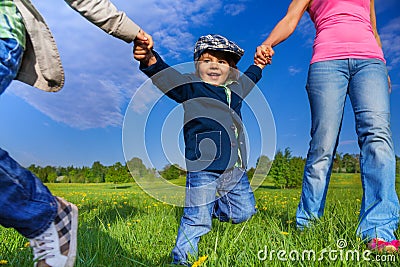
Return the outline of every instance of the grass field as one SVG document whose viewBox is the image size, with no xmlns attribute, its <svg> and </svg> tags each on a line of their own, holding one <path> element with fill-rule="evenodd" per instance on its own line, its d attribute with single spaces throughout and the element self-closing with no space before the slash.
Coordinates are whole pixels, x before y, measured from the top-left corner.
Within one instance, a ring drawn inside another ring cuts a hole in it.
<svg viewBox="0 0 400 267">
<path fill-rule="evenodd" d="M 255 192 L 257 203 L 258 213 L 248 222 L 236 225 L 214 221 L 212 232 L 203 237 L 199 245 L 199 256 L 206 260 L 200 266 L 385 266 L 399 266 L 400 255 L 369 254 L 362 241 L 355 236 L 361 196 L 361 186 L 358 175 L 348 174 L 334 174 L 332 178 L 324 217 L 311 229 L 301 232 L 295 229 L 295 212 L 299 199 L 300 190 L 282 190 L 274 189 L 266 182 Z M 169 266 L 170 252 L 173 248 L 182 209 L 157 201 L 146 194 L 135 184 L 114 185 L 110 184 L 49 184 L 48 186 L 53 193 L 75 203 L 80 208 L 78 241 L 79 249 L 76 266 L 86 267 L 91 266 L 101 267 L 147 266 Z M 14 266 L 18 267 L 33 266 L 31 250 L 27 245 L 27 240 L 12 229 L 0 228 L 0 266 Z"/>
</svg>

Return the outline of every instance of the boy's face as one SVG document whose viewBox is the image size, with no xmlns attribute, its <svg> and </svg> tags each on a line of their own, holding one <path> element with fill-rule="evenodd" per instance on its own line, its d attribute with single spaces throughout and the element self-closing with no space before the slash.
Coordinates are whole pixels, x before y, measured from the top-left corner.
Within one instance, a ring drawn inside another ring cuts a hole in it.
<svg viewBox="0 0 400 267">
<path fill-rule="evenodd" d="M 199 58 L 198 66 L 197 70 L 200 77 L 203 81 L 217 86 L 224 84 L 228 78 L 230 73 L 230 65 L 226 57 L 226 53 L 219 51 L 205 51 Z"/>
</svg>

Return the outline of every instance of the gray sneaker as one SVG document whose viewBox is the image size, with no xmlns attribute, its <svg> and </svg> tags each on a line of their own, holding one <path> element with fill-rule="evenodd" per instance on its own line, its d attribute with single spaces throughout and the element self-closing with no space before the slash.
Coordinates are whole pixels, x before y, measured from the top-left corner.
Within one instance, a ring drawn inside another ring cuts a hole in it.
<svg viewBox="0 0 400 267">
<path fill-rule="evenodd" d="M 57 214 L 54 220 L 46 231 L 37 237 L 29 240 L 32 248 L 33 248 L 34 258 L 34 267 L 73 267 L 75 262 L 77 249 L 77 239 L 78 217 L 78 210 L 76 206 L 59 197 L 55 197 L 58 203 L 58 209 Z"/>
</svg>

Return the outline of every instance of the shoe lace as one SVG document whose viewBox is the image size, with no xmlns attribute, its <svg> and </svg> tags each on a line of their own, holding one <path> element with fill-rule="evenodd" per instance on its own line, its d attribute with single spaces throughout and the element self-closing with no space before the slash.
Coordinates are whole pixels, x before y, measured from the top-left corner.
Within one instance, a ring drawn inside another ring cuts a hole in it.
<svg viewBox="0 0 400 267">
<path fill-rule="evenodd" d="M 34 260 L 36 261 L 43 260 L 48 258 L 55 257 L 53 250 L 54 250 L 54 246 L 51 246 L 51 243 L 54 243 L 54 240 L 52 238 L 53 233 L 47 231 L 35 238 L 30 240 L 30 244 L 33 250 L 34 256 Z"/>
</svg>

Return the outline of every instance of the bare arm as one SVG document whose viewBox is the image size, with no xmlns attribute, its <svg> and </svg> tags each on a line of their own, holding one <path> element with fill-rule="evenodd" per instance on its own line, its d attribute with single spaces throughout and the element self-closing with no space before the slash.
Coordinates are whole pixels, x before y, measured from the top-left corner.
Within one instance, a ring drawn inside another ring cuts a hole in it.
<svg viewBox="0 0 400 267">
<path fill-rule="evenodd" d="M 373 32 L 376 40 L 379 46 L 382 48 L 382 46 L 379 34 L 378 35 L 376 20 L 376 15 L 375 11 L 374 0 L 370 0 L 370 20 Z"/>
<path fill-rule="evenodd" d="M 284 18 L 280 21 L 278 23 L 274 28 L 267 38 L 262 44 L 269 45 L 273 47 L 287 39 L 294 31 L 298 24 L 305 11 L 307 10 L 310 0 L 293 0 L 289 6 L 286 14 Z"/>
<path fill-rule="evenodd" d="M 287 39 L 295 30 L 300 20 L 304 13 L 307 9 L 311 0 L 293 0 L 289 6 L 286 14 L 277 24 L 269 35 L 264 41 L 257 49 L 255 56 L 255 63 L 260 64 L 270 64 L 271 58 L 274 54 L 273 47 Z"/>
<path fill-rule="evenodd" d="M 380 48 L 381 47 L 382 49 L 382 45 L 380 37 L 378 33 L 376 19 L 375 7 L 374 0 L 370 0 L 370 20 L 374 36 Z M 390 77 L 388 74 L 388 83 L 389 89 L 388 87 L 389 93 L 390 93 L 392 89 Z"/>
</svg>

